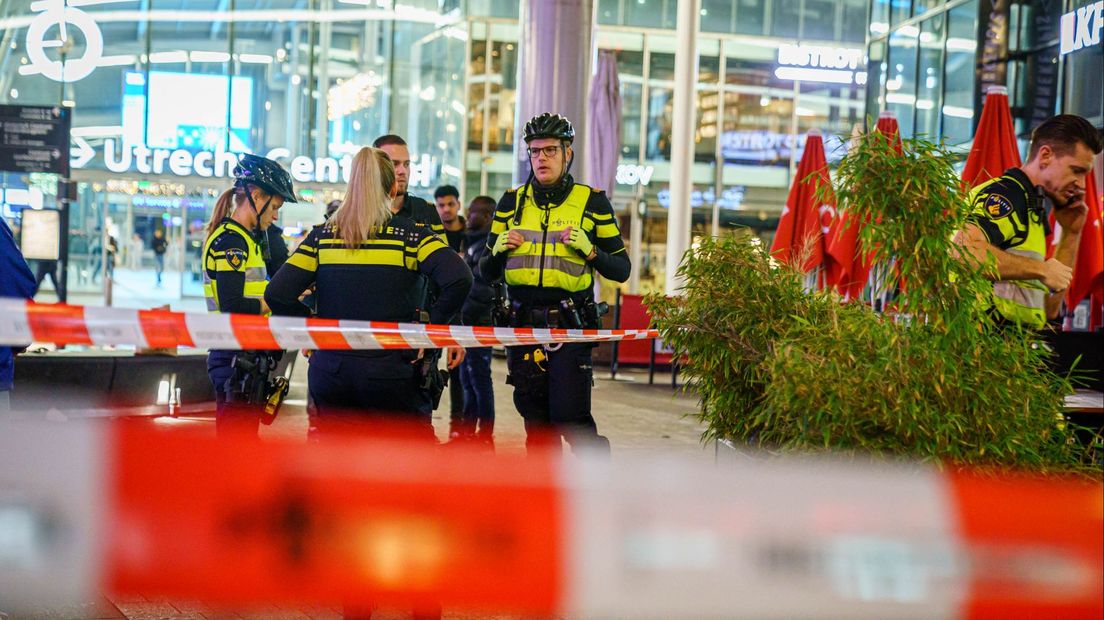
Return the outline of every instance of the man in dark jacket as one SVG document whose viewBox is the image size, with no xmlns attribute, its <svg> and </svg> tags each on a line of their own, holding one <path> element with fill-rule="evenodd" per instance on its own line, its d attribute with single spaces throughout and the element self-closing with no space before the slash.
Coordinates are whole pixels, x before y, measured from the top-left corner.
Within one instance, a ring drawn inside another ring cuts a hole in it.
<svg viewBox="0 0 1104 620">
<path fill-rule="evenodd" d="M 15 242 L 12 231 L 4 220 L 0 217 L 0 289 L 0 297 L 27 299 L 33 298 L 36 287 L 35 275 L 32 273 Z M 2 346 L 0 350 L 0 412 L 8 411 L 10 407 L 10 392 L 13 388 L 14 370 L 14 353 L 12 347 Z"/>
<path fill-rule="evenodd" d="M 467 232 L 464 218 L 460 213 L 459 192 L 455 186 L 443 185 L 434 191 L 435 207 L 444 228 L 444 239 L 450 248 L 463 256 Z M 449 392 L 450 396 L 450 424 L 449 437 L 453 440 L 462 439 L 467 435 L 464 419 L 464 407 L 465 389 L 463 383 L 461 365 L 458 365 L 450 370 Z"/>
<path fill-rule="evenodd" d="M 480 259 L 487 250 L 486 243 L 497 202 L 489 196 L 478 196 L 469 204 L 466 224 L 468 233 L 464 258 L 474 274 L 473 285 L 461 311 L 463 325 L 492 326 L 492 312 L 494 297 L 492 285 L 481 276 L 478 267 Z M 483 446 L 493 449 L 494 407 L 493 383 L 491 372 L 492 347 L 468 348 L 461 366 L 462 381 L 464 388 L 464 407 L 463 414 L 465 437 L 473 439 Z"/>
</svg>

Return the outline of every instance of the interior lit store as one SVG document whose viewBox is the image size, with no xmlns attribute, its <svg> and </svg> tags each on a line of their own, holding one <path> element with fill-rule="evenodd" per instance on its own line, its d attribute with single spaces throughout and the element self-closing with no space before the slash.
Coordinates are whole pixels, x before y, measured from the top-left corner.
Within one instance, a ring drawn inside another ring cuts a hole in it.
<svg viewBox="0 0 1104 620">
<path fill-rule="evenodd" d="M 400 133 L 410 145 L 413 163 L 411 192 L 429 198 L 442 183 L 459 186 L 463 204 L 480 193 L 497 197 L 514 184 L 518 88 L 518 71 L 519 3 L 492 0 L 237 0 L 230 5 L 214 0 L 125 0 L 76 3 L 5 0 L 0 6 L 0 104 L 71 107 L 71 163 L 75 187 L 68 219 L 68 288 L 82 303 L 103 304 L 105 265 L 113 271 L 111 300 L 118 305 L 202 307 L 199 257 L 205 223 L 239 153 L 252 152 L 278 159 L 290 170 L 303 201 L 282 208 L 279 223 L 290 243 L 322 219 L 325 203 L 342 195 L 348 162 L 355 151 L 383 133 Z M 1021 140 L 1040 117 L 1069 110 L 1102 125 L 1100 86 L 1102 47 L 1098 42 L 1068 50 L 1057 20 L 1043 25 L 1038 15 L 1076 11 L 1086 0 L 1050 0 L 1028 3 L 976 0 L 701 0 L 692 193 L 692 237 L 753 233 L 770 242 L 810 129 L 823 132 L 829 165 L 843 154 L 848 137 L 885 109 L 897 113 L 903 133 L 941 139 L 964 152 L 975 127 L 986 85 L 1007 84 Z M 615 186 L 609 190 L 637 266 L 625 292 L 662 291 L 667 232 L 676 47 L 676 0 L 593 0 L 594 48 L 615 52 L 621 99 L 621 151 Z M 0 173 L 0 213 L 18 232 L 24 210 L 57 208 L 57 175 Z M 170 244 L 160 285 L 150 242 L 162 233 Z M 992 44 L 995 23 L 1007 28 L 1004 46 Z M 52 300 L 52 284 L 45 283 L 40 300 Z"/>
</svg>

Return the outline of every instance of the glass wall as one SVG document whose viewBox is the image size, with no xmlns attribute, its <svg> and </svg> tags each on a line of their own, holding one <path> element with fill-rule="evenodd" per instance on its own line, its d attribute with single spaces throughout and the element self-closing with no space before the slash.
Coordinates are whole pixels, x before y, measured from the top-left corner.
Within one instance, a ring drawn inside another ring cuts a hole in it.
<svg viewBox="0 0 1104 620">
<path fill-rule="evenodd" d="M 280 221 L 290 240 L 319 221 L 326 202 L 341 194 L 351 154 L 386 132 L 406 136 L 413 158 L 412 191 L 426 193 L 442 183 L 461 184 L 468 94 L 465 89 L 469 40 L 459 1 L 417 0 L 395 8 L 391 2 L 346 3 L 333 0 L 236 0 L 231 11 L 215 0 L 150 0 L 83 3 L 62 13 L 32 0 L 6 0 L 0 4 L 0 103 L 72 107 L 73 175 L 79 189 L 70 214 L 70 293 L 102 296 L 105 247 L 115 248 L 114 301 L 122 305 L 156 305 L 201 295 L 197 258 L 204 236 L 203 227 L 241 152 L 252 152 L 278 159 L 290 170 L 304 202 L 283 208 Z M 4 216 L 17 227 L 22 208 L 56 207 L 56 178 L 8 173 L 0 175 Z M 491 49 L 493 72 L 512 76 L 510 49 L 501 45 Z M 472 9 L 516 19 L 516 3 L 488 1 Z M 158 277 L 152 244 L 155 234 L 168 240 L 164 274 Z M 504 101 L 500 124 L 512 131 L 512 102 Z M 492 141 L 510 136 L 492 131 Z"/>
<path fill-rule="evenodd" d="M 828 137 L 829 159 L 840 156 L 843 140 L 862 120 L 864 109 L 865 60 L 862 45 L 867 32 L 867 0 L 744 0 L 713 2 L 702 2 L 692 175 L 692 235 L 731 234 L 739 226 L 750 226 L 769 241 L 781 211 L 809 129 L 818 128 Z M 608 188 L 627 240 L 640 236 L 642 247 L 632 250 L 642 290 L 662 289 L 667 208 L 670 202 L 670 167 L 676 40 L 675 36 L 676 0 L 597 0 L 597 47 L 616 53 L 622 98 L 621 160 L 616 188 Z M 470 18 L 466 175 L 463 190 L 465 201 L 478 194 L 501 195 L 512 183 L 511 134 L 515 120 L 499 118 L 504 105 L 512 112 L 516 93 L 512 74 L 499 69 L 495 51 L 512 61 L 517 29 L 513 20 Z M 824 69 L 835 70 L 834 82 L 824 81 Z M 509 60 L 502 65 L 512 71 Z"/>
<path fill-rule="evenodd" d="M 400 133 L 410 142 L 414 168 L 411 191 L 428 194 L 441 183 L 458 184 L 466 200 L 478 194 L 500 195 L 511 184 L 517 84 L 518 3 L 490 0 L 351 3 L 331 0 L 237 0 L 232 13 L 213 0 L 140 0 L 85 4 L 68 15 L 74 39 L 62 46 L 26 41 L 31 30 L 53 40 L 61 36 L 58 26 L 33 30 L 47 19 L 26 0 L 7 0 L 0 8 L 0 102 L 72 106 L 78 195 L 72 210 L 72 291 L 100 294 L 105 243 L 118 244 L 115 299 L 132 297 L 136 306 L 200 295 L 198 261 L 207 219 L 239 152 L 256 152 L 280 159 L 293 174 L 306 202 L 283 209 L 281 222 L 291 238 L 318 222 L 323 204 L 340 194 L 350 154 L 385 132 Z M 707 0 L 702 4 L 699 76 L 695 106 L 693 235 L 726 234 L 740 221 L 770 235 L 810 128 L 845 137 L 862 120 L 867 0 Z M 611 193 L 626 229 L 643 230 L 643 262 L 662 266 L 669 192 L 677 0 L 597 0 L 597 47 L 617 52 L 622 98 L 622 173 Z M 21 207 L 56 205 L 56 179 L 4 174 L 4 215 L 17 224 Z M 171 247 L 160 287 L 156 287 L 151 239 L 163 233 Z M 843 57 L 843 67 L 820 67 L 818 58 Z M 835 82 L 820 82 L 824 68 L 838 71 Z M 660 280 L 644 277 L 644 286 L 662 287 Z"/>
<path fill-rule="evenodd" d="M 1092 43 L 1091 27 L 1087 36 L 1089 43 L 1064 55 L 1061 50 L 1061 15 L 1092 4 L 1086 0 L 1017 0 L 996 6 L 976 0 L 954 0 L 945 4 L 936 0 L 872 0 L 869 51 L 871 70 L 866 106 L 867 115 L 873 117 L 884 108 L 896 113 L 903 135 L 941 140 L 964 155 L 969 151 L 984 99 L 982 76 L 1007 88 L 1016 135 L 1024 152 L 1033 128 L 1050 116 L 1062 112 L 1081 115 L 1099 127 L 1104 126 L 1104 113 L 1099 76 L 1104 72 L 1104 45 Z M 984 60 L 978 51 L 983 44 L 991 55 Z M 1077 37 L 1075 28 L 1069 36 Z"/>
<path fill-rule="evenodd" d="M 963 153 L 968 151 L 976 121 L 975 107 L 980 101 L 976 67 L 979 21 L 978 0 L 962 0 L 946 4 L 934 0 L 892 1 L 873 0 L 870 30 L 872 37 L 868 49 L 871 65 L 869 85 L 866 100 L 866 115 L 873 119 L 884 109 L 896 114 L 903 137 L 923 137 L 935 141 L 943 140 L 951 148 Z"/>
</svg>

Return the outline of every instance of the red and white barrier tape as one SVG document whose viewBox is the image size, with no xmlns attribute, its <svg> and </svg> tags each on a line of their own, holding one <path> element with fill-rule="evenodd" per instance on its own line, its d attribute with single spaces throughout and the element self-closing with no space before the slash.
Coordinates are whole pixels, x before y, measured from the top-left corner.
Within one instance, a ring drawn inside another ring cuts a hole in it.
<svg viewBox="0 0 1104 620">
<path fill-rule="evenodd" d="M 25 345 L 35 341 L 58 344 L 133 346 L 140 348 L 164 348 L 185 347 L 262 350 L 267 349 L 412 349 L 456 346 L 473 347 L 595 342 L 650 339 L 658 337 L 656 330 L 588 330 L 484 327 L 338 320 L 232 314 L 191 313 L 82 306 L 39 304 L 18 299 L 0 298 L 0 345 Z"/>
<path fill-rule="evenodd" d="M 392 441 L 340 437 L 316 444 L 237 441 L 184 431 L 158 433 L 154 425 L 115 424 L 6 424 L 0 435 L 0 600 L 7 611 L 42 608 L 44 602 L 83 602 L 99 591 L 120 596 L 135 594 L 225 605 L 370 603 L 414 607 L 436 602 L 453 609 L 592 617 L 1099 618 L 1104 611 L 1104 495 L 1100 484 L 1058 479 L 954 474 L 920 466 L 810 460 L 741 459 L 735 466 L 649 454 L 606 460 L 487 456 Z"/>
</svg>

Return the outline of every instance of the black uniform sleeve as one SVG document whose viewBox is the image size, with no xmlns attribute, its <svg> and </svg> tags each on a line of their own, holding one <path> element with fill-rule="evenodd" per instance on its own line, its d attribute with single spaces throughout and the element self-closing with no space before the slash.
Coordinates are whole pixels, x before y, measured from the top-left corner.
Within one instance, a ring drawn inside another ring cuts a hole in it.
<svg viewBox="0 0 1104 620">
<path fill-rule="evenodd" d="M 604 278 L 617 282 L 625 282 L 629 278 L 631 266 L 612 207 L 604 192 L 594 191 L 590 196 L 584 216 L 594 222 L 592 237 L 595 246 L 596 258 L 588 263 Z"/>
<path fill-rule="evenodd" d="M 479 270 L 482 277 L 489 282 L 498 281 L 502 276 L 505 268 L 507 257 L 505 252 L 495 257 L 491 251 L 495 244 L 499 235 L 507 232 L 516 207 L 517 195 L 515 190 L 509 190 L 501 197 L 495 212 L 490 233 L 487 238 L 486 250 L 479 262 Z"/>
<path fill-rule="evenodd" d="M 215 283 L 219 305 L 219 311 L 225 313 L 261 314 L 261 305 L 260 300 L 248 298 L 244 294 L 246 279 L 245 269 L 237 269 L 230 267 L 226 261 L 219 261 L 215 274 Z M 231 233 L 224 233 L 212 243 L 212 249 L 217 252 L 240 251 L 247 255 L 250 250 L 245 241 L 239 235 Z"/>
<path fill-rule="evenodd" d="M 411 210 L 411 216 L 415 221 L 420 222 L 428 226 L 434 234 L 441 235 L 445 235 L 445 230 L 434 205 L 423 199 L 408 194 L 408 199 L 412 201 Z"/>
<path fill-rule="evenodd" d="M 460 310 L 472 286 L 473 276 L 465 261 L 439 237 L 425 232 L 418 246 L 417 255 L 420 272 L 439 288 L 439 292 L 434 303 L 429 309 L 430 321 L 435 324 L 448 324 Z"/>
<path fill-rule="evenodd" d="M 265 299 L 274 315 L 309 317 L 310 309 L 299 301 L 299 297 L 315 280 L 318 263 L 318 237 L 320 228 L 315 228 L 299 246 L 294 253 L 272 278 L 266 288 Z"/>
</svg>

